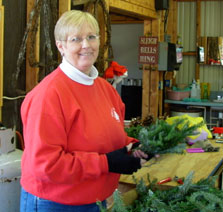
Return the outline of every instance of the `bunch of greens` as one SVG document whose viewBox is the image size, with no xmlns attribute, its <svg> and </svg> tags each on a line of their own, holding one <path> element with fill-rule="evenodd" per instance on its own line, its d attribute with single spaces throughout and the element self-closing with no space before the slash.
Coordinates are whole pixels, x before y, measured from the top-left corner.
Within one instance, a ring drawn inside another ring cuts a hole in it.
<svg viewBox="0 0 223 212">
<path fill-rule="evenodd" d="M 164 120 L 158 120 L 153 124 L 147 127 L 140 126 L 136 126 L 125 130 L 129 136 L 130 136 L 140 140 L 141 145 L 138 147 L 143 151 L 149 155 L 161 154 L 166 153 L 182 153 L 186 146 L 185 142 L 187 137 L 196 134 L 196 130 L 201 127 L 204 123 L 203 122 L 190 126 L 188 119 L 178 118 L 173 124 L 169 124 Z"/>
<path fill-rule="evenodd" d="M 173 188 L 168 190 L 156 190 L 157 181 L 150 182 L 150 186 L 148 188 L 142 180 L 137 184 L 137 188 L 138 198 L 133 205 L 127 207 L 129 212 L 173 212 L 214 212 L 212 211 L 218 212 L 223 211 L 223 204 L 222 200 L 223 196 L 223 191 L 216 188 L 215 184 L 217 176 L 210 178 L 202 179 L 196 183 L 192 182 L 194 172 L 192 172 L 184 179 L 184 184 Z M 148 175 L 149 182 L 150 180 Z"/>
<path fill-rule="evenodd" d="M 150 182 L 150 186 L 148 188 L 141 179 L 137 184 L 136 191 L 137 189 L 138 196 L 137 200 L 135 200 L 133 204 L 128 206 L 125 206 L 118 191 L 114 191 L 114 206 L 110 212 L 214 212 L 223 212 L 223 204 L 222 200 L 223 196 L 223 191 L 218 189 L 214 187 L 216 181 L 216 177 L 209 178 L 203 179 L 196 183 L 192 183 L 193 175 L 193 171 L 184 179 L 184 184 L 173 188 L 168 190 L 156 190 L 157 181 Z M 108 210 L 101 207 L 101 211 L 107 212 Z M 148 178 L 149 181 L 149 175 Z"/>
<path fill-rule="evenodd" d="M 141 129 L 145 128 L 141 125 L 135 125 L 137 126 L 128 127 L 130 128 L 125 128 L 125 130 L 128 136 L 138 139 L 139 139 L 139 133 L 141 130 Z"/>
<path fill-rule="evenodd" d="M 127 131 L 128 136 L 135 138 L 138 138 L 139 132 L 143 127 L 147 127 L 154 123 L 154 119 L 153 115 L 149 115 L 151 114 L 147 115 L 144 119 L 141 119 L 140 117 L 134 118 L 132 118 L 132 119 L 129 126 L 131 126 L 126 128 L 125 129 L 126 133 Z"/>
</svg>

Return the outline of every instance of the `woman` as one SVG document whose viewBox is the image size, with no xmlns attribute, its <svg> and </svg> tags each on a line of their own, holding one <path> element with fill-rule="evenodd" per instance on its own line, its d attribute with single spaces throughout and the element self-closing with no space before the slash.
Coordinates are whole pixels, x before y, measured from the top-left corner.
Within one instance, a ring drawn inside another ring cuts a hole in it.
<svg viewBox="0 0 223 212">
<path fill-rule="evenodd" d="M 93 65 L 97 58 L 99 50 L 99 30 L 98 23 L 92 15 L 85 12 L 72 10 L 64 13 L 58 21 L 55 27 L 55 38 L 57 47 L 63 58 L 62 62 L 59 67 L 41 81 L 32 91 L 28 93 L 22 105 L 21 110 L 25 148 L 22 160 L 22 166 L 21 187 L 22 185 L 20 212 L 26 212 L 39 211 L 43 212 L 54 211 L 79 211 L 90 212 L 99 211 L 96 201 L 101 201 L 106 204 L 105 200 L 114 192 L 118 185 L 120 174 L 131 174 L 142 166 L 140 157 L 147 157 L 143 153 L 138 151 L 134 156 L 127 152 L 127 145 L 136 142 L 133 138 L 127 137 L 123 127 L 124 115 L 124 105 L 115 89 L 106 81 L 98 76 L 98 71 Z"/>
</svg>

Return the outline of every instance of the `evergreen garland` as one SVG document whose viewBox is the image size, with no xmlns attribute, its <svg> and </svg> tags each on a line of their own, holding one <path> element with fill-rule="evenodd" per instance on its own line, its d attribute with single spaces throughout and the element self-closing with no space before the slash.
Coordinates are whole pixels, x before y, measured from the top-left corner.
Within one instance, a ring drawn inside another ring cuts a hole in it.
<svg viewBox="0 0 223 212">
<path fill-rule="evenodd" d="M 132 205 L 128 206 L 124 206 L 122 201 L 120 195 L 117 195 L 117 191 L 113 194 L 117 196 L 114 201 L 114 207 L 112 208 L 112 212 L 214 212 L 223 212 L 223 201 L 222 203 L 223 195 L 223 191 L 215 188 L 216 176 L 205 179 L 203 179 L 196 183 L 192 183 L 193 175 L 193 171 L 184 179 L 184 184 L 173 188 L 168 190 L 156 190 L 157 181 L 154 181 L 147 187 L 145 183 L 141 180 L 137 183 L 136 188 L 138 195 L 138 199 L 134 201 Z"/>
<path fill-rule="evenodd" d="M 136 189 L 139 197 L 134 201 L 133 205 L 128 206 L 124 206 L 120 196 L 116 196 L 116 201 L 114 201 L 115 208 L 114 206 L 111 212 L 121 212 L 125 211 L 132 212 L 212 212 L 223 212 L 223 192 L 215 187 L 216 177 L 212 177 L 205 179 L 203 179 L 196 183 L 192 183 L 193 175 L 192 171 L 185 179 L 183 184 L 168 190 L 163 191 L 157 189 L 157 180 L 151 181 L 148 174 L 149 187 L 147 187 L 143 180 L 136 181 Z M 168 124 L 165 120 L 158 120 L 153 124 L 149 126 L 136 125 L 126 129 L 127 134 L 132 137 L 139 139 L 141 143 L 139 147 L 141 150 L 150 155 L 166 153 L 182 153 L 186 146 L 185 142 L 187 136 L 194 135 L 197 129 L 205 123 L 202 122 L 198 124 L 190 126 L 189 120 L 180 118 L 172 124 Z"/>
<path fill-rule="evenodd" d="M 143 151 L 149 155 L 161 154 L 168 153 L 182 153 L 186 147 L 186 137 L 196 134 L 196 130 L 204 124 L 203 122 L 190 126 L 188 119 L 178 118 L 173 124 L 169 124 L 164 120 L 158 120 L 153 124 L 147 127 L 139 125 L 138 126 L 134 126 L 130 128 L 126 128 L 126 131 L 129 136 L 140 140 L 141 145 L 138 147 Z"/>
</svg>

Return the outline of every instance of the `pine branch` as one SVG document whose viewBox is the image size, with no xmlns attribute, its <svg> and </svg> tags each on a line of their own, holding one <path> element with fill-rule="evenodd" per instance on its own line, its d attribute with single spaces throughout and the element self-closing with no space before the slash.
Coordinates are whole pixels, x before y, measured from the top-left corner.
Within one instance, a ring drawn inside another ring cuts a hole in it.
<svg viewBox="0 0 223 212">
<path fill-rule="evenodd" d="M 218 211 L 223 211 L 223 206 L 222 199 L 219 198 L 214 194 L 202 191 L 198 191 L 200 192 L 196 192 L 191 195 L 188 200 L 197 207 L 201 211 L 208 212 L 212 212 L 217 210 Z"/>
<path fill-rule="evenodd" d="M 189 126 L 189 122 L 187 119 L 179 118 L 172 124 L 168 124 L 166 121 L 162 120 L 157 120 L 156 123 L 148 127 L 142 127 L 137 138 L 140 140 L 141 144 L 139 147 L 141 150 L 150 155 L 167 153 L 183 153 L 183 152 L 186 147 L 186 145 L 180 145 L 178 144 L 186 143 L 186 140 L 187 136 L 194 135 L 196 130 L 204 124 L 202 121 L 201 123 L 191 126 Z"/>
<path fill-rule="evenodd" d="M 121 198 L 120 192 L 116 189 L 113 195 L 114 199 L 114 203 L 115 203 L 112 209 L 112 212 L 128 212 L 128 211 Z"/>
<path fill-rule="evenodd" d="M 133 205 L 128 207 L 128 212 L 182 212 L 211 212 L 209 211 L 222 212 L 223 210 L 223 204 L 221 200 L 223 199 L 223 191 L 218 189 L 214 187 L 214 183 L 217 177 L 212 177 L 205 179 L 201 180 L 195 184 L 192 181 L 194 175 L 191 171 L 184 181 L 184 184 L 173 188 L 168 190 L 156 190 L 152 191 L 151 187 L 155 188 L 154 185 L 156 184 L 155 181 L 151 182 L 152 186 L 146 187 L 145 183 L 141 179 L 138 183 L 136 187 L 138 193 L 139 198 L 135 201 Z"/>
<path fill-rule="evenodd" d="M 127 128 L 125 128 L 125 130 L 128 136 L 138 139 L 139 133 L 140 131 L 143 127 L 140 125 L 136 125 L 138 126 L 134 126 Z"/>
<path fill-rule="evenodd" d="M 103 206 L 101 201 L 97 201 L 96 203 L 99 207 L 100 212 L 107 212 L 107 209 Z"/>
</svg>

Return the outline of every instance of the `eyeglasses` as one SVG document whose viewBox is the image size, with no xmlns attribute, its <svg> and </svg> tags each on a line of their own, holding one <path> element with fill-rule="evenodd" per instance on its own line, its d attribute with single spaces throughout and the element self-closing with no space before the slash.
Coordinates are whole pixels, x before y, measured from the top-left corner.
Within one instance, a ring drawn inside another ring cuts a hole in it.
<svg viewBox="0 0 223 212">
<path fill-rule="evenodd" d="M 89 35 L 84 38 L 78 37 L 72 37 L 67 39 L 67 41 L 68 41 L 75 44 L 81 44 L 83 41 L 84 40 L 86 39 L 89 43 L 93 43 L 97 41 L 100 37 L 101 36 L 95 35 Z"/>
</svg>

